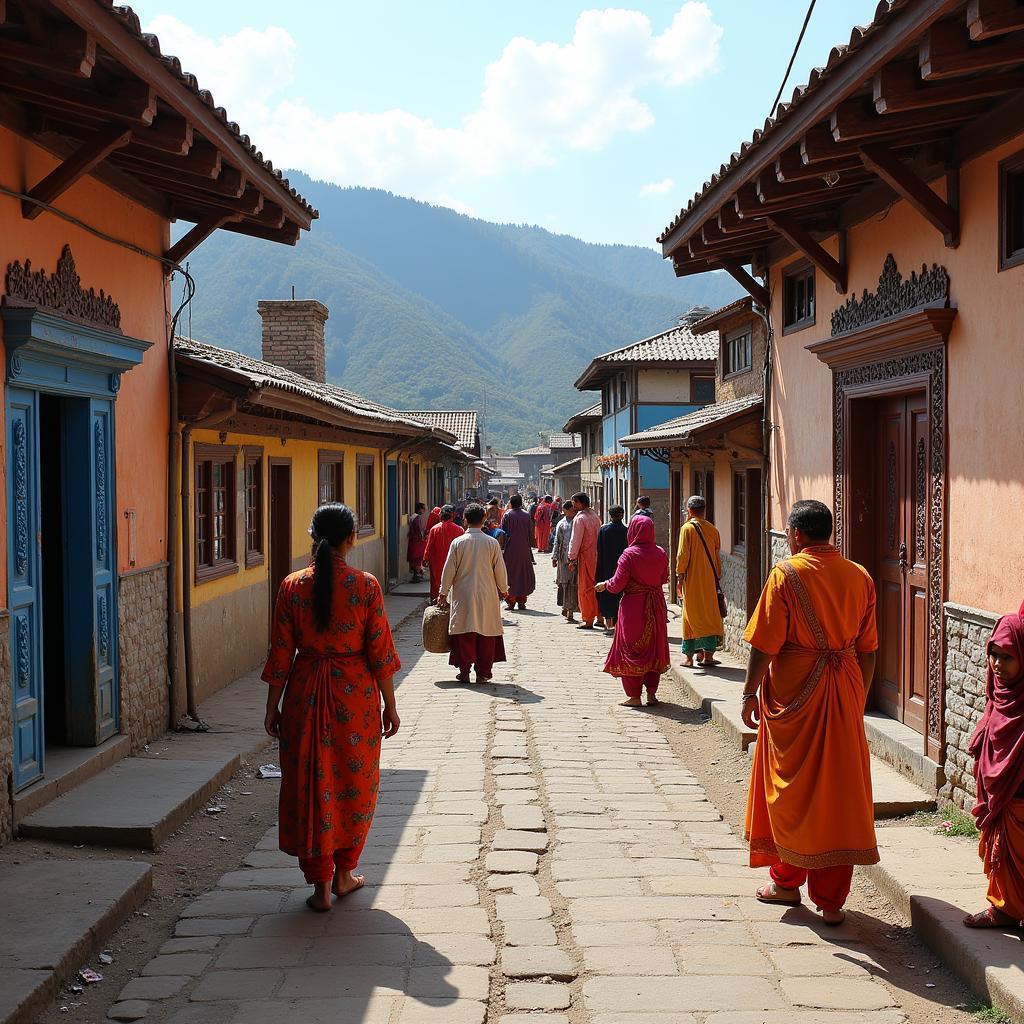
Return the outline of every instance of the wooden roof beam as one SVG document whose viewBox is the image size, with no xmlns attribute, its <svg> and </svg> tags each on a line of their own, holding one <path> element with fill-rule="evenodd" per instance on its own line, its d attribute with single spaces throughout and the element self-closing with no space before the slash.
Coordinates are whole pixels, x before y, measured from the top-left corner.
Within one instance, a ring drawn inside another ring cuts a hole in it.
<svg viewBox="0 0 1024 1024">
<path fill-rule="evenodd" d="M 837 143 L 870 140 L 881 135 L 910 132 L 942 125 L 950 125 L 969 120 L 978 114 L 984 107 L 984 100 L 976 100 L 897 113 L 880 114 L 859 99 L 842 103 L 830 116 L 830 128 L 833 138 Z"/>
<path fill-rule="evenodd" d="M 235 199 L 224 197 L 198 195 L 186 186 L 175 187 L 168 184 L 167 191 L 180 197 L 173 205 L 173 214 L 174 218 L 196 221 L 196 214 L 208 210 L 229 211 L 253 218 L 262 211 L 264 203 L 264 195 L 254 187 L 248 187 L 242 197 Z"/>
<path fill-rule="evenodd" d="M 223 166 L 220 150 L 201 140 L 189 148 L 187 156 L 159 150 L 153 147 L 139 146 L 131 146 L 123 152 L 118 154 L 118 162 L 123 162 L 139 169 L 140 173 L 161 174 L 168 175 L 173 180 L 178 180 L 178 174 L 184 175 L 211 183 L 218 179 Z"/>
<path fill-rule="evenodd" d="M 208 237 L 215 231 L 233 221 L 238 219 L 242 215 L 223 212 L 210 215 L 198 222 L 177 242 L 170 247 L 164 254 L 164 259 L 172 264 L 177 265 L 183 260 Z"/>
<path fill-rule="evenodd" d="M 882 180 L 941 232 L 947 247 L 955 248 L 959 245 L 960 229 L 959 211 L 940 198 L 931 188 L 928 183 L 923 180 L 890 150 L 882 144 L 866 144 L 860 148 L 864 166 Z"/>
<path fill-rule="evenodd" d="M 194 140 L 193 126 L 183 118 L 173 115 L 161 115 L 146 132 L 136 132 L 133 136 L 133 144 L 140 147 L 156 150 L 162 153 L 178 156 L 183 156 L 189 153 Z M 214 147 L 210 146 L 209 150 L 214 152 Z M 219 154 L 215 160 L 219 161 Z"/>
<path fill-rule="evenodd" d="M 804 163 L 798 146 L 787 150 L 775 161 L 774 168 L 776 179 L 780 182 L 794 182 L 806 180 L 819 179 L 830 173 L 842 173 L 849 170 L 859 170 L 862 166 L 858 156 L 852 154 L 829 160 L 817 161 L 812 166 Z"/>
<path fill-rule="evenodd" d="M 967 25 L 970 37 L 974 42 L 994 38 L 1007 33 L 1024 30 L 1024 6 L 1014 0 L 969 0 L 967 8 Z"/>
<path fill-rule="evenodd" d="M 794 217 L 786 213 L 777 213 L 767 218 L 769 223 L 788 241 L 833 281 L 838 292 L 845 293 L 847 289 L 847 263 L 845 249 L 845 231 L 839 231 L 840 258 L 836 259 L 821 246 Z"/>
<path fill-rule="evenodd" d="M 44 70 L 67 74 L 82 78 L 89 78 L 96 63 L 96 43 L 94 37 L 73 26 L 67 31 L 56 34 L 56 38 L 48 40 L 45 45 L 36 45 L 6 38 L 0 38 L 0 60 L 15 64 L 22 64 Z M 0 15 L 0 24 L 4 21 Z"/>
<path fill-rule="evenodd" d="M 0 63 L 0 91 L 5 91 L 25 103 L 66 114 L 80 115 L 107 120 L 114 119 L 142 127 L 151 125 L 156 115 L 157 99 L 155 92 L 143 83 L 129 80 L 119 85 L 115 96 L 106 96 L 77 84 L 48 82 L 44 79 L 26 75 Z"/>
<path fill-rule="evenodd" d="M 763 308 L 768 309 L 770 305 L 770 295 L 768 289 L 748 273 L 739 263 L 729 260 L 718 261 L 718 266 L 726 271 L 753 298 L 755 302 Z"/>
<path fill-rule="evenodd" d="M 156 188 L 161 188 L 168 184 L 187 185 L 191 188 L 216 196 L 224 196 L 237 199 L 242 196 L 247 186 L 244 176 L 235 168 L 226 165 L 218 178 L 213 179 L 191 174 L 185 171 L 177 171 L 170 167 L 163 168 L 159 166 L 132 160 L 124 160 L 119 152 L 116 157 L 117 166 L 121 167 L 127 172 Z"/>
<path fill-rule="evenodd" d="M 923 37 L 919 47 L 918 59 L 922 78 L 928 81 L 971 74 L 1024 64 L 1024 50 L 1021 39 L 1013 36 L 990 42 L 972 44 L 966 27 L 957 22 L 940 22 L 932 27 Z"/>
<path fill-rule="evenodd" d="M 800 142 L 801 159 L 811 170 L 815 170 L 817 165 L 843 158 L 853 157 L 859 161 L 859 142 L 853 141 L 837 142 L 833 137 L 830 127 L 824 124 L 818 124 L 806 133 Z M 948 126 L 936 125 L 912 131 L 875 133 L 894 148 L 904 149 L 917 147 L 937 140 L 948 139 L 950 132 Z"/>
<path fill-rule="evenodd" d="M 75 183 L 90 172 L 111 153 L 127 144 L 132 136 L 132 130 L 120 124 L 97 132 L 91 139 L 84 142 L 58 166 L 26 193 L 32 198 L 22 200 L 22 215 L 24 219 L 34 220 L 44 209 L 43 204 L 50 204 Z"/>
<path fill-rule="evenodd" d="M 879 114 L 891 114 L 923 109 L 970 100 L 996 97 L 1024 89 L 1024 73 L 1008 72 L 957 81 L 953 80 L 927 85 L 921 81 L 918 64 L 900 61 L 886 65 L 873 79 L 872 89 L 875 108 Z"/>
<path fill-rule="evenodd" d="M 831 188 L 822 180 L 819 191 L 798 195 L 792 195 L 783 199 L 766 202 L 759 201 L 755 193 L 753 197 L 742 188 L 734 199 L 734 206 L 737 213 L 744 222 L 764 217 L 769 214 L 777 212 L 787 213 L 791 210 L 833 205 L 858 193 L 864 186 L 863 180 L 839 184 Z"/>
<path fill-rule="evenodd" d="M 819 193 L 826 187 L 832 188 L 825 179 L 825 172 L 820 171 L 813 177 L 800 179 L 796 182 L 781 184 L 773 171 L 766 171 L 755 180 L 755 190 L 760 203 L 765 204 L 795 197 Z M 864 179 L 863 168 L 859 163 L 848 163 L 839 180 L 845 185 Z"/>
</svg>

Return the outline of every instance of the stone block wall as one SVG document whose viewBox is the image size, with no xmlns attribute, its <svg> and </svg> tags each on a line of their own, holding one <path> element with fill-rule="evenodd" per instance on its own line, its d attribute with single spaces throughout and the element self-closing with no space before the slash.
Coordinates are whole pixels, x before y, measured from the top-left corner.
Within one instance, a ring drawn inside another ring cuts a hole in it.
<svg viewBox="0 0 1024 1024">
<path fill-rule="evenodd" d="M 724 323 L 720 330 L 720 351 L 717 370 L 718 374 L 716 385 L 716 402 L 724 402 L 754 394 L 761 394 L 763 387 L 763 374 L 766 350 L 766 336 L 764 324 L 760 317 L 750 313 L 745 313 Z M 724 377 L 724 347 L 727 337 L 748 328 L 751 332 L 751 343 L 752 357 L 750 370 L 730 377 Z"/>
<path fill-rule="evenodd" d="M 119 590 L 119 615 L 121 731 L 129 737 L 134 752 L 168 728 L 169 700 L 167 665 L 167 566 L 158 567 L 121 576 Z"/>
<path fill-rule="evenodd" d="M 262 357 L 264 361 L 290 370 L 313 381 L 322 382 L 326 380 L 325 323 L 329 314 L 327 307 L 315 300 L 303 300 L 277 301 L 263 300 L 258 302 L 258 310 L 262 320 Z"/>
<path fill-rule="evenodd" d="M 746 561 L 744 557 L 721 551 L 722 568 L 721 587 L 727 601 L 728 609 L 724 623 L 725 643 L 726 649 L 736 655 L 745 658 L 749 653 L 749 646 L 742 639 L 748 617 L 746 605 Z"/>
<path fill-rule="evenodd" d="M 999 615 L 947 602 L 945 609 L 946 665 L 945 719 L 946 761 L 944 767 L 946 782 L 939 796 L 968 810 L 973 804 L 976 789 L 972 773 L 973 762 L 967 751 L 968 742 L 984 709 L 986 673 L 986 645 Z"/>
<path fill-rule="evenodd" d="M 769 539 L 771 555 L 771 565 L 774 567 L 790 556 L 790 552 L 787 539 L 784 533 L 772 530 L 769 534 Z"/>
<path fill-rule="evenodd" d="M 0 782 L 4 788 L 0 800 L 0 845 L 11 839 L 13 834 L 13 809 L 12 805 L 13 785 L 13 726 L 12 703 L 13 696 L 9 650 L 9 617 L 6 612 L 0 615 Z"/>
</svg>

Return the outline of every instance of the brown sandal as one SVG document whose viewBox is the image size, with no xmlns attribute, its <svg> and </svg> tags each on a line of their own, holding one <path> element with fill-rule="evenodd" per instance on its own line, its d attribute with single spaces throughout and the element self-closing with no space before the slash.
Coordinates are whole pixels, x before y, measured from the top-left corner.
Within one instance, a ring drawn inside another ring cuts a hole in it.
<svg viewBox="0 0 1024 1024">
<path fill-rule="evenodd" d="M 984 910 L 967 916 L 962 920 L 965 927 L 973 929 L 1019 929 L 1022 924 L 991 905 Z"/>
<path fill-rule="evenodd" d="M 779 895 L 779 887 L 773 882 L 756 890 L 756 897 L 760 902 L 770 904 L 782 904 L 794 906 L 799 905 L 801 901 L 799 890 L 795 890 L 796 899 Z"/>
</svg>

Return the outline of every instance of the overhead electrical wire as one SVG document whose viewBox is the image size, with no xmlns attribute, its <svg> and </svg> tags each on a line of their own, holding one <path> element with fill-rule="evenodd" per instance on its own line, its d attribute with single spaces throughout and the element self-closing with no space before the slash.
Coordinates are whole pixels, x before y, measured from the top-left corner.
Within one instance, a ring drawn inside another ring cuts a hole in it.
<svg viewBox="0 0 1024 1024">
<path fill-rule="evenodd" d="M 798 37 L 787 67 L 784 77 L 768 116 L 773 118 L 790 75 L 817 0 L 810 0 L 808 8 Z"/>
</svg>

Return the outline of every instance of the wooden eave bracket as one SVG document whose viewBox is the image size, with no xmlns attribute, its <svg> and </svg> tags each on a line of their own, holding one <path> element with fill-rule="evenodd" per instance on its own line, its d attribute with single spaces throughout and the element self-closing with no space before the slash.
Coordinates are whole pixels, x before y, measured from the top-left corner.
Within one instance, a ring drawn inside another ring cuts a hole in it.
<svg viewBox="0 0 1024 1024">
<path fill-rule="evenodd" d="M 750 275 L 740 264 L 729 260 L 718 261 L 718 266 L 725 270 L 763 309 L 767 310 L 770 305 L 770 295 L 767 288 Z"/>
<path fill-rule="evenodd" d="M 784 213 L 777 213 L 767 217 L 768 222 L 791 244 L 804 255 L 834 283 L 838 292 L 845 293 L 847 289 L 847 263 L 845 251 L 845 233 L 840 231 L 840 258 L 833 257 L 794 217 Z"/>
<path fill-rule="evenodd" d="M 96 42 L 94 37 L 75 28 L 39 44 L 26 43 L 11 39 L 0 39 L 0 60 L 70 75 L 80 78 L 89 78 L 96 63 Z M 0 2 L 0 25 L 4 21 L 3 6 Z"/>
<path fill-rule="evenodd" d="M 215 231 L 229 222 L 241 219 L 242 214 L 234 213 L 215 213 L 197 223 L 180 239 L 164 253 L 164 260 L 171 265 L 177 265 Z"/>
<path fill-rule="evenodd" d="M 132 130 L 120 124 L 101 130 L 74 150 L 65 160 L 26 193 L 30 198 L 22 199 L 22 217 L 29 220 L 35 219 L 52 202 L 116 150 L 128 144 L 132 138 Z"/>
<path fill-rule="evenodd" d="M 973 41 L 981 41 L 1016 31 L 1024 30 L 1024 8 L 1014 0 L 969 0 L 967 7 L 967 24 L 970 37 Z"/>
<path fill-rule="evenodd" d="M 874 173 L 926 219 L 942 234 L 947 247 L 957 248 L 960 237 L 960 222 L 959 211 L 936 194 L 931 187 L 887 147 L 881 144 L 866 144 L 860 147 L 861 158 L 866 168 Z M 956 192 L 956 184 L 951 180 L 951 192 Z M 955 168 L 950 174 L 956 178 Z"/>
</svg>

